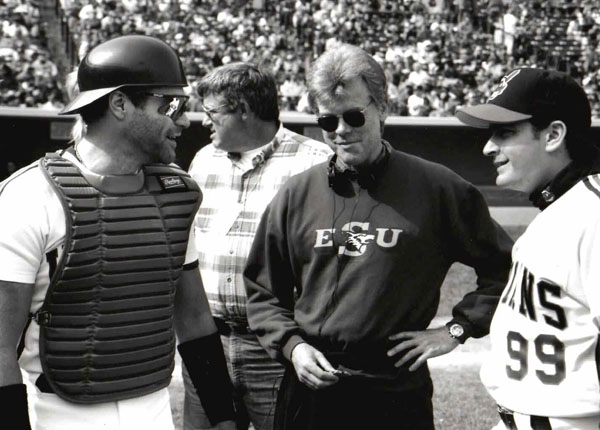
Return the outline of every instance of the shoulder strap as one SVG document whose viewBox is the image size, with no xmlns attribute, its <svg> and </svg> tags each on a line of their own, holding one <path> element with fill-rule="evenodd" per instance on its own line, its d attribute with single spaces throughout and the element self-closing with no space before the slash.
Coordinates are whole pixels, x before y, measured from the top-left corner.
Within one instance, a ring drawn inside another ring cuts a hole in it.
<svg viewBox="0 0 600 430">
<path fill-rule="evenodd" d="M 72 238 L 72 218 L 66 197 L 51 174 L 50 169 L 66 169 L 74 172 L 78 169 L 67 160 L 63 158 L 57 153 L 47 153 L 44 157 L 39 160 L 39 167 L 42 172 L 54 191 L 55 191 L 63 209 L 65 216 L 65 233 L 64 244 L 70 243 Z M 47 297 L 51 292 L 52 288 L 56 283 L 57 278 L 63 270 L 65 263 L 66 251 L 61 256 L 51 277 L 46 295 Z M 46 309 L 46 300 L 43 304 L 33 317 L 36 320 Z"/>
<path fill-rule="evenodd" d="M 70 236 L 71 219 L 64 197 L 58 188 L 56 184 L 51 178 L 46 166 L 45 160 L 55 160 L 63 158 L 57 153 L 46 153 L 44 157 L 17 172 L 10 178 L 11 180 L 29 170 L 38 166 L 57 194 L 65 211 L 66 229 L 66 236 Z M 17 351 L 17 357 L 20 357 L 25 346 L 25 336 L 32 320 L 37 320 L 39 316 L 44 310 L 44 303 L 41 308 L 34 314 L 29 315 L 25 326 L 22 332 Z M 0 184 L 0 195 L 5 185 L 11 181 L 7 180 Z M 52 279 L 56 276 L 56 270 L 54 270 L 49 283 L 49 288 L 53 283 Z M 64 265 L 62 256 L 60 262 L 58 262 L 58 266 L 62 267 Z M 52 252 L 56 253 L 56 249 Z"/>
</svg>

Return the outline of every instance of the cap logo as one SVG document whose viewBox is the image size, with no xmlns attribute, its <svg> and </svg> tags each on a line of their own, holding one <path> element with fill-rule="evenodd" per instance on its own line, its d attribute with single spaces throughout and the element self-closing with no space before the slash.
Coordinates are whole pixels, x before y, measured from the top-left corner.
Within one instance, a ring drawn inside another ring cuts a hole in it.
<svg viewBox="0 0 600 430">
<path fill-rule="evenodd" d="M 514 78 L 521 72 L 521 69 L 517 69 L 502 78 L 500 83 L 498 86 L 490 96 L 488 100 L 488 102 L 494 99 L 503 93 L 508 87 L 508 83 Z"/>
</svg>

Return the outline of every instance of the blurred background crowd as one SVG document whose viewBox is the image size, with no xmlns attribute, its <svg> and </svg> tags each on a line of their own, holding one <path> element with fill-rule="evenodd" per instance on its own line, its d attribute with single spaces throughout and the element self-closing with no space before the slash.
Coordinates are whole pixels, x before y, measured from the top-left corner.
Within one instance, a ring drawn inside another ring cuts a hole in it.
<svg viewBox="0 0 600 430">
<path fill-rule="evenodd" d="M 346 42 L 361 46 L 382 63 L 388 76 L 391 114 L 405 116 L 453 116 L 456 106 L 483 102 L 505 72 L 519 65 L 548 67 L 568 72 L 583 85 L 590 98 L 594 118 L 600 118 L 600 9 L 598 0 L 189 0 L 0 0 L 0 105 L 59 109 L 67 99 L 64 89 L 65 75 L 89 50 L 100 42 L 119 35 L 136 33 L 157 36 L 179 50 L 193 92 L 194 82 L 213 67 L 233 61 L 251 61 L 271 70 L 279 83 L 282 110 L 307 112 L 305 73 L 311 61 L 332 44 Z M 194 97 L 191 110 L 199 110 L 199 101 Z"/>
</svg>

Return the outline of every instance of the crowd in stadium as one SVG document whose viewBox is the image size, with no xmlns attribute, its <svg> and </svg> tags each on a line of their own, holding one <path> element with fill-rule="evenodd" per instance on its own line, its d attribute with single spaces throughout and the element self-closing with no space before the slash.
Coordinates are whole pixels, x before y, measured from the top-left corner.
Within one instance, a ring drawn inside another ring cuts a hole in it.
<svg viewBox="0 0 600 430">
<path fill-rule="evenodd" d="M 52 108 L 59 108 L 62 104 L 63 97 L 62 90 L 63 85 L 56 66 L 52 60 L 45 44 L 45 28 L 40 19 L 39 8 L 30 1 L 0 1 L 0 105 Z"/>
<path fill-rule="evenodd" d="M 513 1 L 509 0 L 274 0 L 59 0 L 80 60 L 90 48 L 117 35 L 138 33 L 157 36 L 174 46 L 182 56 L 189 81 L 193 83 L 213 67 L 233 61 L 250 61 L 274 71 L 279 84 L 282 110 L 307 111 L 305 73 L 311 61 L 331 44 L 346 42 L 361 46 L 382 62 L 389 76 L 390 114 L 408 116 L 452 116 L 458 105 L 479 103 L 489 95 L 490 89 L 505 72 L 518 65 L 549 67 L 569 72 L 585 87 L 593 107 L 593 117 L 600 118 L 599 86 L 600 82 L 600 9 L 594 0 Z M 0 105 L 59 108 L 64 101 L 63 82 L 46 48 L 45 27 L 40 21 L 37 3 L 31 0 L 0 0 L 2 78 L 0 82 Z M 198 100 L 194 100 L 190 109 L 199 111 Z"/>
</svg>

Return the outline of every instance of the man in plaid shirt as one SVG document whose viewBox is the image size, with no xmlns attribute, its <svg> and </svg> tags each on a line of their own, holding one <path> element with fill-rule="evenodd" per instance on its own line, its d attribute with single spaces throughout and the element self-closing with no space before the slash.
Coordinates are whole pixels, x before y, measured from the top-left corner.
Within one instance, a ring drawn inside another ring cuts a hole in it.
<svg viewBox="0 0 600 430">
<path fill-rule="evenodd" d="M 200 81 L 198 90 L 206 116 L 203 125 L 211 130 L 211 144 L 201 149 L 196 155 L 190 167 L 190 174 L 198 182 L 204 197 L 195 221 L 195 228 L 201 273 L 211 309 L 221 336 L 234 388 L 238 429 L 247 429 L 251 422 L 255 429 L 271 429 L 277 389 L 283 372 L 282 365 L 272 360 L 260 345 L 255 334 L 249 331 L 246 315 L 246 295 L 242 274 L 255 233 L 264 210 L 280 187 L 292 176 L 316 164 L 327 161 L 332 152 L 329 146 L 283 128 L 279 120 L 278 95 L 274 78 L 267 72 L 247 63 L 232 63 L 215 69 Z M 184 368 L 185 388 L 184 429 L 208 429 L 210 426 Z"/>
</svg>

